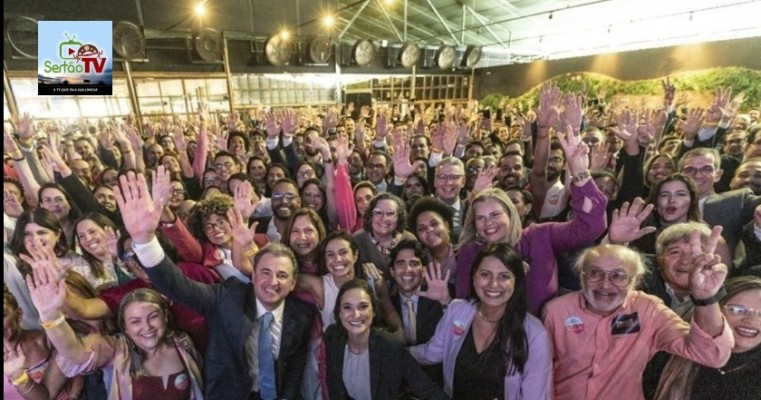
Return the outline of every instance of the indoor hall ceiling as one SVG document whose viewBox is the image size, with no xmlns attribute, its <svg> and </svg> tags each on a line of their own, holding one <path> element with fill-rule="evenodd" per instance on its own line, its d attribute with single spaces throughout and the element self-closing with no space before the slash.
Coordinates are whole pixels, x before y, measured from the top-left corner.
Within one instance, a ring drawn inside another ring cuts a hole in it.
<svg viewBox="0 0 761 400">
<path fill-rule="evenodd" d="M 340 13 L 339 29 L 349 27 L 342 39 L 370 38 L 392 42 L 411 41 L 421 44 L 480 45 L 485 47 L 486 57 L 480 62 L 479 67 L 544 59 L 554 59 L 744 37 L 761 37 L 761 25 L 758 18 L 761 13 L 761 0 L 464 0 L 338 0 L 338 9 L 345 7 Z M 349 24 L 362 8 L 354 23 Z"/>
<path fill-rule="evenodd" d="M 200 27 L 210 27 L 226 33 L 233 32 L 265 38 L 288 29 L 302 39 L 327 32 L 320 18 L 329 13 L 338 16 L 329 33 L 332 41 L 350 44 L 359 39 L 371 39 L 380 47 L 399 47 L 402 42 L 410 41 L 434 49 L 443 43 L 463 49 L 469 45 L 484 46 L 485 54 L 478 67 L 547 59 L 554 59 L 735 38 L 761 37 L 761 0 L 395 0 L 76 0 L 5 0 L 4 15 L 6 23 L 14 17 L 25 16 L 37 20 L 123 20 L 133 22 L 152 35 L 173 31 L 198 32 Z M 193 8 L 204 1 L 207 11 L 202 21 L 193 15 Z M 36 33 L 29 40 L 33 46 Z"/>
</svg>

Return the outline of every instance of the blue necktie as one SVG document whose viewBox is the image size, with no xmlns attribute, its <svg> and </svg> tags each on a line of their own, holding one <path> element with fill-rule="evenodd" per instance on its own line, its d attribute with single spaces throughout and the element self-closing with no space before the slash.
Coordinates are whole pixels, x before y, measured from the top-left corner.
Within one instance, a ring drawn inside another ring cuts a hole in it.
<svg viewBox="0 0 761 400">
<path fill-rule="evenodd" d="M 272 336 L 270 331 L 270 327 L 273 321 L 273 315 L 268 312 L 261 317 L 261 323 L 258 340 L 259 391 L 261 399 L 266 400 L 273 400 L 277 399 L 277 394 L 275 380 L 275 373 L 274 369 L 275 365 L 273 350 Z"/>
</svg>

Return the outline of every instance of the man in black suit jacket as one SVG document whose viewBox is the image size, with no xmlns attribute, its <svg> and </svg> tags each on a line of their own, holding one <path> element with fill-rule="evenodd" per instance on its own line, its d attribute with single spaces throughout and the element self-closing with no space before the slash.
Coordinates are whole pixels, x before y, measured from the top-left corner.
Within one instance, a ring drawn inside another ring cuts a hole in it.
<svg viewBox="0 0 761 400">
<path fill-rule="evenodd" d="M 716 193 L 713 185 L 719 181 L 723 173 L 720 167 L 718 150 L 707 148 L 697 148 L 686 153 L 679 162 L 680 171 L 694 180 L 698 189 L 702 219 L 711 226 L 719 225 L 723 227 L 722 235 L 727 242 L 730 252 L 734 253 L 737 245 L 740 241 L 743 227 L 753 219 L 754 210 L 761 202 L 761 196 L 757 196 L 749 189 L 742 189 L 721 193 Z"/>
<path fill-rule="evenodd" d="M 392 297 L 392 303 L 403 320 L 404 337 L 408 345 L 427 343 L 434 335 L 438 322 L 442 317 L 446 306 L 450 300 L 446 279 L 433 273 L 432 278 L 440 277 L 440 280 L 431 279 L 427 291 L 422 291 L 421 287 L 423 283 L 423 271 L 428 262 L 428 257 L 420 243 L 415 240 L 402 240 L 391 252 L 390 272 L 397 292 Z M 439 385 L 443 385 L 443 377 L 441 364 L 427 366 L 422 369 Z M 409 307 L 414 309 L 414 330 L 411 323 Z"/>
<path fill-rule="evenodd" d="M 278 399 L 299 399 L 301 383 L 306 362 L 311 328 L 316 314 L 312 307 L 289 295 L 295 286 L 298 271 L 295 257 L 291 250 L 281 244 L 271 244 L 258 251 L 254 260 L 253 287 L 236 279 L 228 279 L 223 284 L 206 285 L 188 280 L 165 255 L 154 234 L 163 208 L 169 203 L 169 177 L 160 165 L 153 185 L 154 197 L 148 193 L 144 177 L 130 173 L 121 180 L 121 188 L 115 189 L 125 225 L 132 239 L 135 252 L 154 286 L 163 294 L 190 307 L 205 317 L 209 326 L 209 344 L 204 366 L 205 394 L 206 399 L 259 399 L 258 339 L 261 318 L 266 312 L 274 316 L 270 330 L 272 334 L 275 382 Z"/>
</svg>

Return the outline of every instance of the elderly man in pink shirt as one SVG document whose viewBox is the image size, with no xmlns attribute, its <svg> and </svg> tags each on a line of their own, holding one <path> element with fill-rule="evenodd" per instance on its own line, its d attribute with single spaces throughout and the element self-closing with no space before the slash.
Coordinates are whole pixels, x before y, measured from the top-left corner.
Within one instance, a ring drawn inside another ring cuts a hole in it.
<svg viewBox="0 0 761 400">
<path fill-rule="evenodd" d="M 657 351 L 665 351 L 717 369 L 727 363 L 734 341 L 731 329 L 723 318 L 717 302 L 724 292 L 722 285 L 728 269 L 713 252 L 722 229 L 716 228 L 703 247 L 697 230 L 690 238 L 693 260 L 685 266 L 683 273 L 689 274 L 691 296 L 695 305 L 692 323 L 685 322 L 659 299 L 634 289 L 645 270 L 639 254 L 623 246 L 615 245 L 601 245 L 586 250 L 579 258 L 575 267 L 582 278 L 582 290 L 555 299 L 548 303 L 543 314 L 544 323 L 553 341 L 554 353 L 554 399 L 643 399 L 641 386 L 642 374 L 646 364 Z"/>
</svg>

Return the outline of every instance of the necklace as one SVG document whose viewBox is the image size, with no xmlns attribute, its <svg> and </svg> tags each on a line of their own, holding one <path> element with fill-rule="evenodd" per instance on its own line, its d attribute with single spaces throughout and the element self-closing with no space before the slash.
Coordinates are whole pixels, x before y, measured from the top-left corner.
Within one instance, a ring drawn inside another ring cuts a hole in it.
<svg viewBox="0 0 761 400">
<path fill-rule="evenodd" d="M 371 233 L 370 234 L 370 240 L 382 254 L 386 255 L 390 254 L 391 250 L 392 249 L 396 246 L 396 242 L 395 237 L 391 238 L 389 246 L 383 246 L 377 238 Z"/>
<path fill-rule="evenodd" d="M 743 364 L 727 370 L 725 370 L 722 368 L 717 368 L 716 370 L 723 376 L 730 373 L 743 369 L 748 366 L 752 364 L 752 362 L 748 362 L 748 363 Z"/>
<path fill-rule="evenodd" d="M 495 320 L 491 320 L 487 319 L 481 311 L 479 308 L 478 311 L 477 311 L 480 318 L 484 321 L 488 323 L 495 323 L 499 322 L 500 318 L 498 318 Z"/>
</svg>

